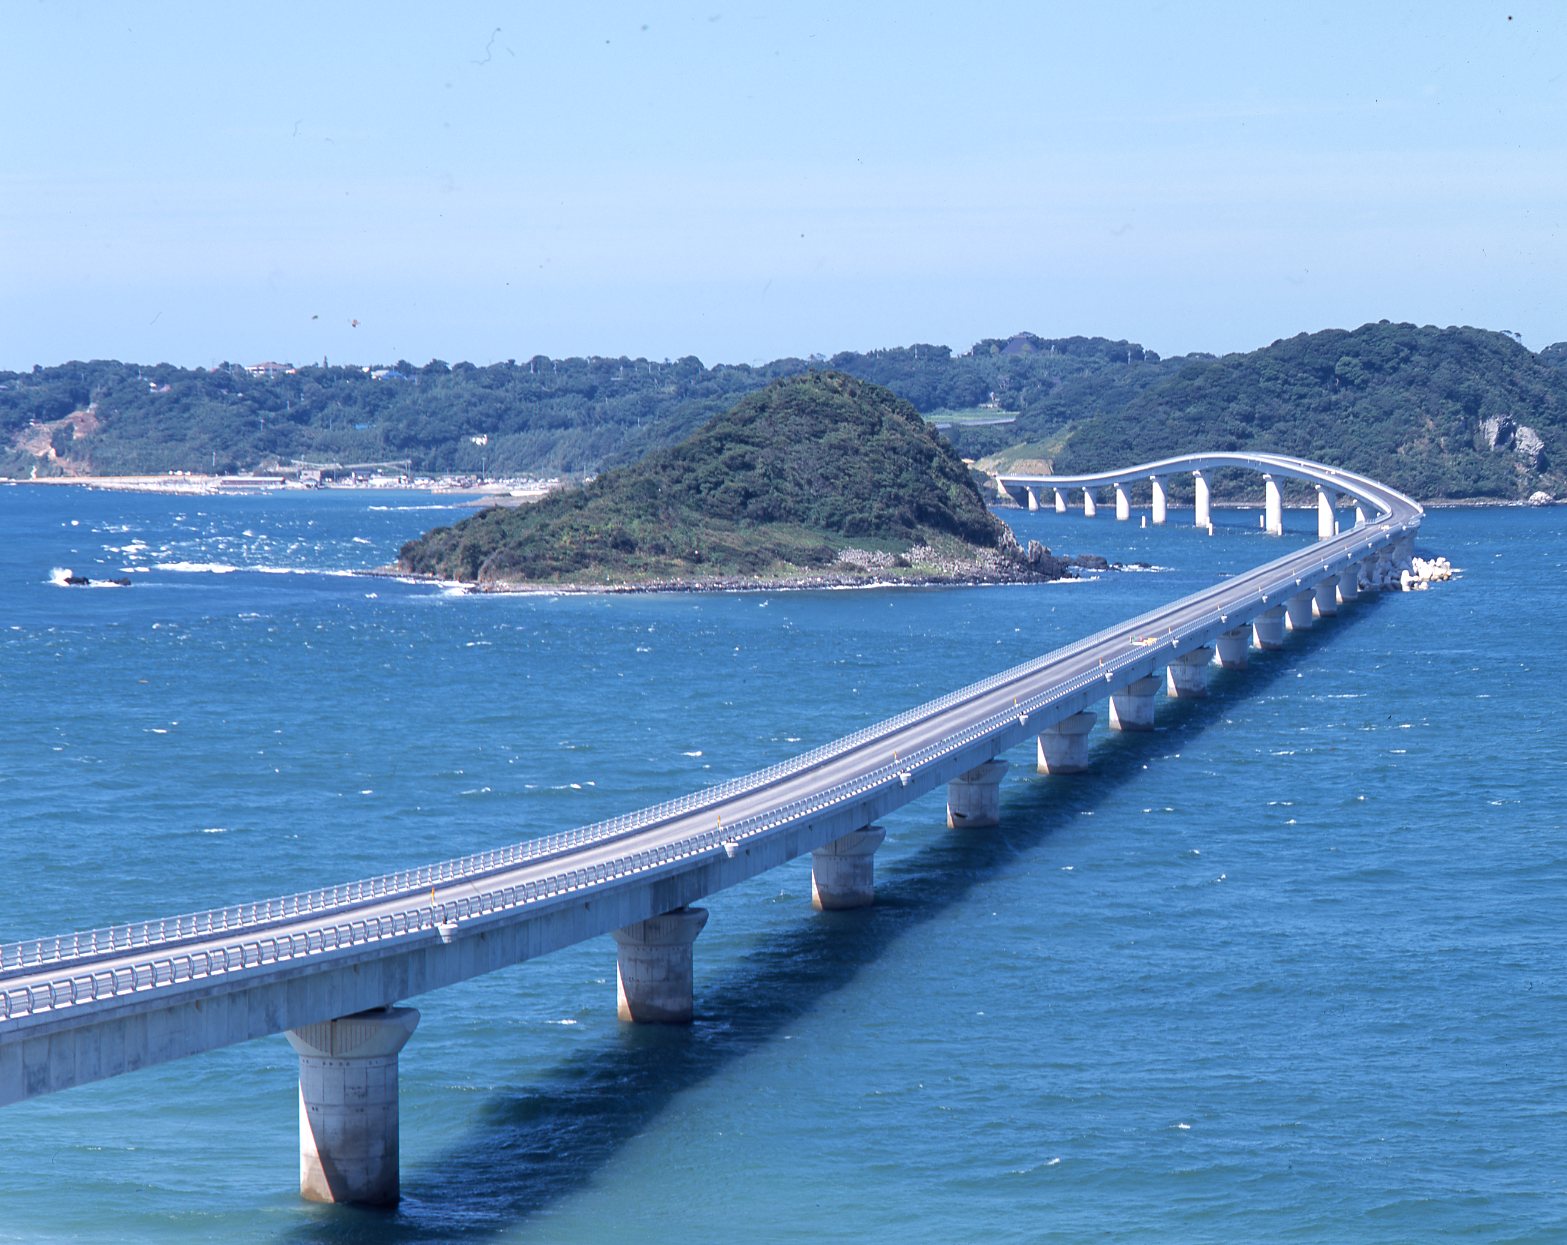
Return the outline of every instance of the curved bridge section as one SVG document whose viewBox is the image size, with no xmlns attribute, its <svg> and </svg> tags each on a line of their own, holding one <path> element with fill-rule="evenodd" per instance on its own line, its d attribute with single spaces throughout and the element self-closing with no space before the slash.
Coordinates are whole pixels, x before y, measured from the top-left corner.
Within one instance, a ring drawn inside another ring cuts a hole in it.
<svg viewBox="0 0 1567 1245">
<path fill-rule="evenodd" d="M 1130 488 L 1146 481 L 1150 485 L 1152 521 L 1157 525 L 1166 523 L 1168 514 L 1166 483 L 1171 477 L 1191 474 L 1194 494 L 1194 521 L 1199 528 L 1212 526 L 1209 473 L 1229 467 L 1257 472 L 1262 478 L 1264 497 L 1264 528 L 1272 535 L 1282 534 L 1282 496 L 1278 481 L 1289 478 L 1311 484 L 1316 489 L 1319 540 L 1328 541 L 1342 528 L 1336 516 L 1341 499 L 1354 507 L 1354 524 L 1364 526 L 1374 514 L 1378 520 L 1417 526 L 1424 510 L 1412 499 L 1368 477 L 1300 459 L 1268 453 L 1213 453 L 1174 457 L 1114 471 L 1080 475 L 1036 475 L 1004 473 L 996 477 L 1000 493 L 1021 499 L 1031 511 L 1041 509 L 1044 495 L 1052 493 L 1055 511 L 1066 512 L 1072 492 L 1079 494 L 1084 513 L 1091 517 L 1097 513 L 1098 496 L 1111 491 L 1117 520 L 1131 517 Z"/>
<path fill-rule="evenodd" d="M 1174 698 L 1204 694 L 1208 666 L 1244 667 L 1249 649 L 1282 647 L 1288 630 L 1312 626 L 1368 587 L 1387 583 L 1409 553 L 1424 512 L 1412 499 L 1364 477 L 1280 455 L 1208 454 L 1169 459 L 1095 477 L 1002 476 L 1000 486 L 1035 499 L 1048 488 L 1062 507 L 1068 490 L 1111 488 L 1126 518 L 1132 482 L 1152 481 L 1155 523 L 1165 520 L 1163 480 L 1236 466 L 1259 471 L 1272 499 L 1280 477 L 1304 480 L 1319 488 L 1322 539 L 1251 570 L 765 770 L 600 824 L 365 881 L 220 909 L 0 946 L 0 1105 L 268 1034 L 285 1033 L 300 1056 L 301 1190 L 310 1199 L 386 1203 L 397 1199 L 397 1054 L 419 1018 L 399 1001 L 608 932 L 617 940 L 619 1012 L 629 1022 L 681 1022 L 692 1017 L 692 946 L 707 917 L 694 902 L 808 852 L 813 856 L 813 901 L 823 909 L 870 904 L 879 816 L 945 786 L 949 827 L 975 829 L 997 824 L 1004 752 L 1029 743 L 1042 773 L 1081 769 L 1101 704 L 1111 730 L 1151 729 L 1159 690 Z M 1356 507 L 1357 521 L 1345 531 L 1335 518 L 1341 496 Z M 1206 485 L 1198 487 L 1197 521 L 1208 521 Z"/>
</svg>

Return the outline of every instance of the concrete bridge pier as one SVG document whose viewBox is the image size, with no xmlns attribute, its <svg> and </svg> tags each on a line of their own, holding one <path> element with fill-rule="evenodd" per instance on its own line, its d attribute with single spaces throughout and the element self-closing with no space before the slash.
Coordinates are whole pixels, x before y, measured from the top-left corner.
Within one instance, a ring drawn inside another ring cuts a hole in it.
<svg viewBox="0 0 1567 1245">
<path fill-rule="evenodd" d="M 1338 599 L 1341 605 L 1355 600 L 1359 593 L 1359 580 L 1362 567 L 1357 563 L 1338 574 L 1336 583 Z"/>
<path fill-rule="evenodd" d="M 1150 731 L 1154 729 L 1154 697 L 1162 681 L 1155 676 L 1148 676 L 1133 681 L 1111 694 L 1109 722 L 1112 729 L 1123 731 Z"/>
<path fill-rule="evenodd" d="M 1065 495 L 1061 489 L 1054 489 L 1054 508 L 1056 513 L 1063 514 L 1067 511 L 1067 504 Z"/>
<path fill-rule="evenodd" d="M 1040 509 L 1040 505 L 1037 490 L 1032 487 L 1026 487 L 1024 491 L 1026 495 L 1026 507 L 1031 512 L 1035 512 Z"/>
<path fill-rule="evenodd" d="M 1293 631 L 1305 631 L 1313 625 L 1313 607 L 1315 596 L 1314 591 L 1308 589 L 1291 595 L 1286 601 L 1285 608 L 1288 630 Z"/>
<path fill-rule="evenodd" d="M 1174 699 L 1190 699 L 1206 697 L 1207 693 L 1206 671 L 1214 656 L 1214 648 L 1201 647 L 1173 660 L 1167 668 L 1167 695 Z"/>
<path fill-rule="evenodd" d="M 1129 497 L 1125 488 L 1121 483 L 1117 482 L 1114 486 L 1116 520 L 1121 521 L 1128 521 L 1130 516 L 1130 508 Z"/>
<path fill-rule="evenodd" d="M 1320 485 L 1316 486 L 1318 518 L 1318 540 L 1326 540 L 1335 535 L 1336 523 L 1332 496 Z"/>
<path fill-rule="evenodd" d="M 885 830 L 878 826 L 869 826 L 850 833 L 812 852 L 812 904 L 815 909 L 825 911 L 845 910 L 871 906 L 874 901 L 874 854 L 885 838 Z"/>
<path fill-rule="evenodd" d="M 1363 504 L 1356 503 L 1354 510 L 1356 526 L 1362 526 L 1367 523 L 1368 518 Z"/>
<path fill-rule="evenodd" d="M 1167 521 L 1168 508 L 1166 491 L 1161 477 L 1153 476 L 1151 480 L 1152 496 L 1152 524 L 1157 525 L 1164 525 Z"/>
<path fill-rule="evenodd" d="M 1282 510 L 1282 501 L 1279 486 L 1271 475 L 1264 474 L 1265 512 L 1265 531 L 1267 535 L 1279 536 L 1283 534 Z"/>
<path fill-rule="evenodd" d="M 286 1031 L 287 1039 L 299 1057 L 300 1192 L 307 1201 L 383 1206 L 396 1205 L 400 1196 L 398 1055 L 418 1024 L 420 1013 L 411 1007 L 388 1007 Z"/>
<path fill-rule="evenodd" d="M 958 829 L 994 827 L 1000 824 L 1000 783 L 1010 764 L 1004 760 L 991 760 L 971 769 L 948 783 L 947 822 L 949 828 Z"/>
<path fill-rule="evenodd" d="M 1243 626 L 1221 634 L 1217 637 L 1216 646 L 1218 663 L 1222 669 L 1233 670 L 1246 668 L 1249 660 L 1249 646 L 1251 638 L 1249 630 Z"/>
<path fill-rule="evenodd" d="M 1089 734 L 1098 716 L 1091 712 L 1078 712 L 1046 728 L 1037 738 L 1037 769 L 1040 774 L 1058 774 L 1081 773 L 1089 767 Z"/>
<path fill-rule="evenodd" d="M 708 920 L 708 911 L 702 908 L 682 907 L 612 932 L 617 945 L 617 1014 L 621 1021 L 648 1024 L 690 1024 L 694 1008 L 693 944 Z"/>
<path fill-rule="evenodd" d="M 1085 517 L 1091 518 L 1096 516 L 1097 509 L 1092 490 L 1093 489 L 1085 487 L 1083 491 L 1083 508 Z"/>
<path fill-rule="evenodd" d="M 1193 472 L 1195 496 L 1195 526 L 1205 529 L 1212 525 L 1210 487 L 1203 473 L 1199 470 Z"/>
<path fill-rule="evenodd" d="M 1284 643 L 1285 627 L 1285 612 L 1283 607 L 1273 606 L 1255 617 L 1252 624 L 1255 647 L 1262 651 L 1271 651 L 1281 649 Z"/>
<path fill-rule="evenodd" d="M 1338 607 L 1337 584 L 1337 576 L 1331 576 L 1315 584 L 1313 589 L 1315 613 L 1317 617 L 1329 617 L 1335 615 Z"/>
</svg>

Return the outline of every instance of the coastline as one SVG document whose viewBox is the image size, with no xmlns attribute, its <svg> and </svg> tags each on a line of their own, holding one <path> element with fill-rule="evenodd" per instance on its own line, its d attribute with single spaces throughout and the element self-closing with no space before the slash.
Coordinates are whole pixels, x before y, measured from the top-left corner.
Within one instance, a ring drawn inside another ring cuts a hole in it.
<svg viewBox="0 0 1567 1245">
<path fill-rule="evenodd" d="M 744 576 L 686 577 L 640 581 L 612 581 L 601 584 L 502 581 L 468 582 L 409 572 L 390 566 L 358 572 L 361 576 L 424 583 L 465 595 L 521 595 L 544 596 L 722 592 L 749 593 L 906 588 L 996 587 L 1087 582 L 1099 573 L 1129 569 L 1123 564 L 1108 563 L 1103 567 L 1073 567 L 1085 573 L 1050 576 L 1035 574 L 928 574 L 899 577 L 873 577 L 823 574 L 771 577 Z M 1138 564 L 1130 569 L 1144 569 Z"/>
<path fill-rule="evenodd" d="M 464 484 L 457 478 L 419 478 L 405 481 L 379 478 L 369 482 L 324 482 L 318 485 L 254 483 L 239 477 L 189 473 L 176 475 L 58 476 L 27 478 L 0 477 L 0 486 L 72 486 L 108 491 L 156 493 L 187 496 L 247 495 L 325 491 L 409 491 L 469 499 L 458 503 L 471 506 L 526 504 L 547 492 L 535 482 L 515 481 Z"/>
</svg>

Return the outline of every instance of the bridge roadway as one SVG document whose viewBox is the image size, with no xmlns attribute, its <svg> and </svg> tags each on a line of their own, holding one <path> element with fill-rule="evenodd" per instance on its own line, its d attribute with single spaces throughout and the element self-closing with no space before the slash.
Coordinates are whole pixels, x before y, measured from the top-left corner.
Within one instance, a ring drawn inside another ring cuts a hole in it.
<svg viewBox="0 0 1567 1245">
<path fill-rule="evenodd" d="M 1133 467 L 1106 480 L 1227 466 L 1295 475 L 1339 492 L 1376 513 L 1364 523 L 770 769 L 599 825 L 369 881 L 193 915 L 0 946 L 0 1105 L 252 1038 L 286 1031 L 301 1054 L 302 1190 L 322 1200 L 396 1200 L 396 1052 L 418 1019 L 413 1009 L 392 1008 L 393 1024 L 355 1015 L 611 931 L 620 944 L 621 1010 L 628 1020 L 689 1018 L 690 944 L 706 916 L 686 905 L 809 851 L 832 853 L 889 811 L 949 783 L 949 823 L 994 824 L 1000 754 L 1108 697 L 1148 686 L 1149 676 L 1193 652 L 1205 661 L 1216 640 L 1270 615 L 1320 595 L 1319 585 L 1366 582 L 1375 561 L 1406 554 L 1423 512 L 1411 499 L 1363 477 L 1279 456 L 1208 454 Z M 334 1055 L 390 1067 L 390 1174 L 310 1176 L 311 1151 L 331 1149 L 330 1138 L 308 1139 L 306 1075 Z M 1094 477 L 1026 477 L 1042 487 L 1091 487 Z M 863 858 L 860 889 L 866 889 L 878 830 L 865 845 L 844 849 Z"/>
</svg>

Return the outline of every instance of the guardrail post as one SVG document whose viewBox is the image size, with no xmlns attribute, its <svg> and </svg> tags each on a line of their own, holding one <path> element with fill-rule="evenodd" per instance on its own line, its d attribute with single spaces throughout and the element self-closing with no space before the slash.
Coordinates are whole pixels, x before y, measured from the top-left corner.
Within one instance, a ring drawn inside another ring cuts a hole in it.
<svg viewBox="0 0 1567 1245">
<path fill-rule="evenodd" d="M 710 916 L 706 909 L 683 907 L 612 932 L 617 945 L 617 1014 L 622 1021 L 634 1023 L 690 1024 L 694 1010 L 693 944 Z"/>
<path fill-rule="evenodd" d="M 398 1055 L 418 1024 L 420 1013 L 411 1007 L 388 1007 L 286 1031 L 287 1039 L 299 1056 L 300 1190 L 307 1201 L 342 1202 L 370 1205 L 394 1205 L 400 1198 L 399 1155 Z"/>
<path fill-rule="evenodd" d="M 884 828 L 877 826 L 870 826 L 852 832 L 812 852 L 812 904 L 816 909 L 825 911 L 844 910 L 870 906 L 874 901 L 874 854 L 885 838 Z"/>
</svg>

